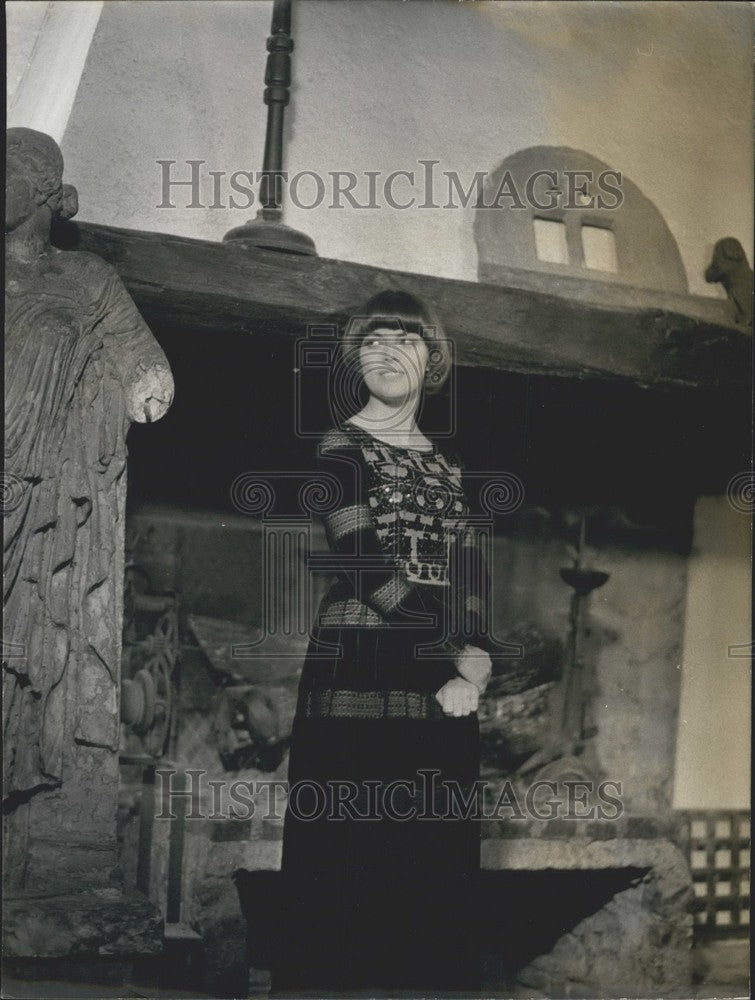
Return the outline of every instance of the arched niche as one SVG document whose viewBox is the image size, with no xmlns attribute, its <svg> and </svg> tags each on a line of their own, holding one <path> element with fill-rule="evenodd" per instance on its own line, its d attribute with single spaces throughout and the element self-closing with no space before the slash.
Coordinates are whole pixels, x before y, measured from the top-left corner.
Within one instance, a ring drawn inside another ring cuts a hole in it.
<svg viewBox="0 0 755 1000">
<path fill-rule="evenodd" d="M 624 284 L 640 288 L 686 293 L 688 289 L 686 274 L 676 241 L 659 210 L 625 174 L 586 152 L 565 147 L 535 146 L 519 151 L 504 159 L 495 171 L 485 177 L 482 200 L 475 209 L 474 233 L 478 252 L 478 280 L 496 285 L 506 282 L 506 271 L 513 268 Z"/>
</svg>

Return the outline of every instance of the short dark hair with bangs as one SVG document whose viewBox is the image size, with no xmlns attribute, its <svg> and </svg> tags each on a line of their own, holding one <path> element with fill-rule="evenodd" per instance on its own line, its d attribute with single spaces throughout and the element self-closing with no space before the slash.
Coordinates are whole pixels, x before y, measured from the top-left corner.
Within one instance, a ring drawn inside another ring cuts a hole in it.
<svg viewBox="0 0 755 1000">
<path fill-rule="evenodd" d="M 431 394 L 438 391 L 444 384 L 450 372 L 452 364 L 452 354 L 448 340 L 432 310 L 420 299 L 408 292 L 397 290 L 385 290 L 372 297 L 354 315 L 345 328 L 342 339 L 342 349 L 345 363 L 350 366 L 355 364 L 355 358 L 362 340 L 367 334 L 377 329 L 390 329 L 419 334 L 427 344 L 429 355 L 424 384 L 425 391 Z"/>
</svg>

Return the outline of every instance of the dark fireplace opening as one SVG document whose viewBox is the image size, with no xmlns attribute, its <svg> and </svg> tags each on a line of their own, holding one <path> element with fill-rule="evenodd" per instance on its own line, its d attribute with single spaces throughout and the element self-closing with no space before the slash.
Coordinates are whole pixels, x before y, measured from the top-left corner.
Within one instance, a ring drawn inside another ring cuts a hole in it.
<svg viewBox="0 0 755 1000">
<path fill-rule="evenodd" d="M 599 912 L 618 894 L 641 881 L 649 869 L 632 867 L 588 870 L 484 871 L 480 873 L 478 906 L 480 947 L 485 984 L 514 984 L 518 972 L 539 956 L 549 954 L 559 939 L 570 932 L 583 920 Z"/>
</svg>

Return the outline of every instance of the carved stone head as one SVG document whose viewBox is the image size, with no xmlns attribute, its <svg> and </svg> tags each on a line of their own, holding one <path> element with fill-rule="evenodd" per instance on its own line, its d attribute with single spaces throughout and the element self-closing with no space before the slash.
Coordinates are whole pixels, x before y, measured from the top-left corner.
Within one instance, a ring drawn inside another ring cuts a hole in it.
<svg viewBox="0 0 755 1000">
<path fill-rule="evenodd" d="M 18 127 L 7 130 L 6 213 L 6 231 L 15 229 L 38 210 L 44 207 L 54 216 L 65 219 L 73 217 L 79 208 L 76 188 L 63 182 L 63 156 L 56 142 L 47 134 L 24 127 Z"/>
</svg>

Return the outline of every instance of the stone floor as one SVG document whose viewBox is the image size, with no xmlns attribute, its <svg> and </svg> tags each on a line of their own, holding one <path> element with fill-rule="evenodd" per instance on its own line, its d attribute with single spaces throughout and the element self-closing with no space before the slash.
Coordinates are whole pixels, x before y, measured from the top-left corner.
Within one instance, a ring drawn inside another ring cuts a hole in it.
<svg viewBox="0 0 755 1000">
<path fill-rule="evenodd" d="M 700 943 L 694 948 L 696 977 L 699 982 L 698 989 L 702 990 L 723 989 L 738 989 L 748 994 L 750 962 L 749 940 L 745 938 L 733 938 Z M 708 992 L 698 995 L 709 995 Z"/>
<path fill-rule="evenodd" d="M 117 991 L 107 986 L 86 988 L 51 982 L 39 982 L 32 985 L 26 984 L 17 990 L 14 983 L 6 983 L 2 992 L 3 1000 L 217 1000 L 206 993 L 185 990 L 177 991 L 162 990 L 149 992 L 133 989 Z M 729 986 L 707 986 L 689 988 L 665 995 L 664 1000 L 749 1000 L 750 994 L 748 987 L 737 990 Z M 523 988 L 501 992 L 486 990 L 479 994 L 480 1000 L 541 1000 L 544 996 Z"/>
<path fill-rule="evenodd" d="M 89 985 L 42 981 L 29 982 L 9 979 L 4 977 L 2 995 L 3 1000 L 131 1000 L 135 998 L 142 1000 L 214 1000 L 205 992 L 190 991 L 185 989 L 177 990 L 158 989 L 130 986 L 124 988 L 105 984 L 97 985 Z"/>
<path fill-rule="evenodd" d="M 701 983 L 664 994 L 664 1000 L 743 1000 L 750 997 L 748 982 L 749 968 L 749 943 L 745 938 L 706 943 L 696 949 L 696 967 Z M 50 981 L 27 982 L 4 977 L 2 993 L 3 1000 L 216 1000 L 205 992 L 131 986 L 124 989 L 106 985 L 83 986 Z M 526 988 L 508 986 L 501 990 L 491 982 L 480 992 L 480 1000 L 541 1000 L 545 995 Z M 249 997 L 261 1000 L 267 996 L 267 977 L 265 973 L 254 973 L 250 979 Z"/>
<path fill-rule="evenodd" d="M 6 980 L 3 985 L 2 1000 L 217 1000 L 206 993 L 186 990 L 149 990 L 133 987 L 117 990 L 113 987 L 103 986 L 86 987 L 53 982 L 18 983 Z M 729 985 L 706 984 L 687 988 L 665 995 L 664 1000 L 732 1000 L 749 1000 L 750 994 L 748 986 L 737 989 Z M 500 992 L 494 989 L 485 989 L 479 993 L 480 1000 L 538 1000 L 545 996 L 521 987 Z M 262 997 L 266 994 L 250 993 L 250 996 Z"/>
</svg>

